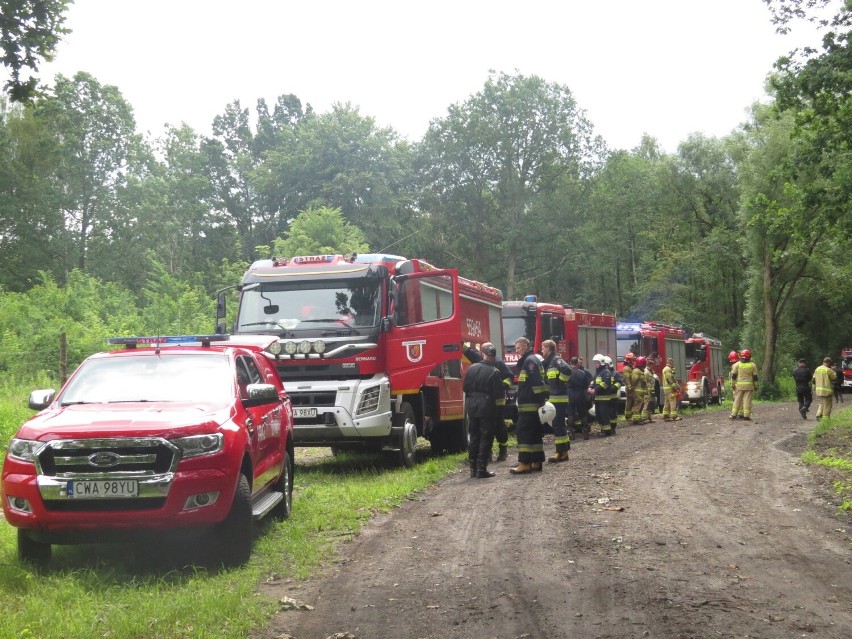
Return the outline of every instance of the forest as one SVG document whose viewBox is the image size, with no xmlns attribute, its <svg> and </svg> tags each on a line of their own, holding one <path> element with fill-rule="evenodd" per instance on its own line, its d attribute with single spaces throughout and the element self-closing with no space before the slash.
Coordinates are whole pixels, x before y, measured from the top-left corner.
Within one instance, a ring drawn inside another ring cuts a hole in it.
<svg viewBox="0 0 852 639">
<path fill-rule="evenodd" d="M 186 126 L 168 128 L 154 140 L 137 133 L 132 107 L 119 90 L 85 72 L 57 77 L 46 87 L 10 82 L 0 103 L 0 369 L 11 377 L 57 376 L 59 334 L 66 335 L 71 366 L 103 346 L 109 335 L 211 332 L 215 290 L 237 283 L 250 261 L 266 257 L 351 251 L 382 252 L 421 258 L 501 289 L 506 300 L 530 295 L 631 320 L 648 319 L 679 324 L 718 337 L 729 348 L 751 348 L 767 382 L 763 392 L 801 356 L 813 362 L 852 345 L 852 262 L 849 258 L 852 235 L 852 51 L 849 44 L 851 6 L 847 1 L 825 27 L 821 45 L 778 60 L 767 79 L 770 101 L 751 105 L 749 119 L 725 138 L 692 135 L 668 154 L 649 136 L 631 150 L 609 149 L 568 87 L 531 75 L 491 72 L 480 89 L 434 120 L 421 140 L 409 142 L 347 102 L 320 114 L 294 94 L 283 94 L 273 103 L 227 104 L 204 136 Z M 788 10 L 803 3 L 774 2 L 779 28 L 800 16 Z M 3 63 L 14 69 L 27 63 L 7 55 Z M 47 36 L 40 55 L 48 55 L 52 43 Z M 43 3 L 62 11 L 67 2 Z M 46 33 L 62 31 L 55 21 Z"/>
</svg>

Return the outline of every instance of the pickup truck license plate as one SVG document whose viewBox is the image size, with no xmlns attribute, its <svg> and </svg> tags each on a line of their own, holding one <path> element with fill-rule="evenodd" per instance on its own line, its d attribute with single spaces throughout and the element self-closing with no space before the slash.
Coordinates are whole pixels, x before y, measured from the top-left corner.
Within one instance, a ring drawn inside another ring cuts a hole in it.
<svg viewBox="0 0 852 639">
<path fill-rule="evenodd" d="M 138 484 L 136 480 L 73 480 L 67 482 L 67 497 L 72 498 L 95 499 L 104 498 L 129 498 L 138 497 Z"/>
<path fill-rule="evenodd" d="M 293 408 L 293 414 L 294 418 L 313 418 L 317 417 L 317 408 Z"/>
</svg>

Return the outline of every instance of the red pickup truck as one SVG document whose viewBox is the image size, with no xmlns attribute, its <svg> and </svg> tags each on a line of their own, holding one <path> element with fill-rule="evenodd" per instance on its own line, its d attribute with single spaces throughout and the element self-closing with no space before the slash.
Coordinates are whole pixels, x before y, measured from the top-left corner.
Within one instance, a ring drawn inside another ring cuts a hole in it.
<svg viewBox="0 0 852 639">
<path fill-rule="evenodd" d="M 291 512 L 294 468 L 291 403 L 276 370 L 262 353 L 262 345 L 239 345 L 224 335 L 141 338 L 115 338 L 108 341 L 125 348 L 92 355 L 80 365 L 58 394 L 52 389 L 32 392 L 29 407 L 41 411 L 24 424 L 9 444 L 2 470 L 2 505 L 6 520 L 18 529 L 19 558 L 39 564 L 49 560 L 52 544 L 128 541 L 145 534 L 170 532 L 191 538 L 205 534 L 214 561 L 232 566 L 247 562 L 252 551 L 253 521 L 271 513 L 285 519 Z"/>
</svg>

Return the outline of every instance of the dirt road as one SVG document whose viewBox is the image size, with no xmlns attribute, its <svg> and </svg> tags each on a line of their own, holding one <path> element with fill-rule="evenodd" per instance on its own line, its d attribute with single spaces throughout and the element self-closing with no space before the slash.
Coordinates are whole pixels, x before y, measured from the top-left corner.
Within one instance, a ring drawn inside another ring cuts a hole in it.
<svg viewBox="0 0 852 639">
<path fill-rule="evenodd" d="M 568 463 L 546 465 L 542 473 L 511 477 L 508 462 L 491 465 L 498 477 L 477 481 L 461 471 L 391 514 L 373 521 L 357 539 L 341 548 L 340 562 L 312 581 L 268 586 L 267 594 L 309 604 L 314 610 L 279 612 L 266 636 L 321 639 L 334 635 L 364 639 L 612 638 L 801 637 L 852 638 L 852 520 L 836 518 L 834 506 L 798 459 L 814 421 L 802 421 L 792 404 L 758 405 L 753 422 L 728 421 L 726 411 L 687 415 L 683 422 L 623 427 L 615 437 L 574 442 Z"/>
</svg>

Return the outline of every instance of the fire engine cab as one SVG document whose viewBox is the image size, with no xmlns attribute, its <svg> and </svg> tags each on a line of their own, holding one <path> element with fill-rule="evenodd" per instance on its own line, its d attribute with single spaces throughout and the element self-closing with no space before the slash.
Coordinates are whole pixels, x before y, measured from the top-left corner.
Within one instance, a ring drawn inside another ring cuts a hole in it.
<svg viewBox="0 0 852 639">
<path fill-rule="evenodd" d="M 503 334 L 505 338 L 503 349 L 504 362 L 510 367 L 517 363 L 519 357 L 514 348 L 514 341 L 519 337 L 529 338 L 533 352 L 540 353 L 542 341 L 550 339 L 556 343 L 558 352 L 562 358 L 568 360 L 575 356 L 583 358 L 585 366 L 590 366 L 595 353 L 612 354 L 616 353 L 616 318 L 611 314 L 590 312 L 584 309 L 575 309 L 569 305 L 542 302 L 538 302 L 536 296 L 530 294 L 522 301 L 503 301 Z M 513 386 L 510 392 L 510 400 L 507 404 L 507 416 L 514 417 L 511 399 L 517 386 Z"/>
<path fill-rule="evenodd" d="M 645 322 L 618 322 L 617 327 L 618 358 L 619 368 L 623 367 L 624 356 L 629 352 L 646 357 L 648 366 L 653 372 L 655 379 L 655 388 L 652 396 L 658 407 L 662 407 L 661 385 L 662 372 L 668 358 L 672 358 L 676 377 L 680 381 L 682 393 L 686 394 L 683 381 L 686 376 L 686 348 L 685 344 L 686 334 L 682 328 L 675 326 L 652 321 Z"/>
<path fill-rule="evenodd" d="M 721 341 L 701 333 L 694 333 L 685 340 L 686 360 L 688 368 L 685 397 L 689 402 L 705 408 L 709 403 L 721 404 L 724 397 L 725 389 L 724 385 L 726 360 Z"/>
<path fill-rule="evenodd" d="M 297 446 L 326 446 L 336 450 L 384 451 L 405 467 L 414 464 L 418 437 L 426 437 L 435 452 L 466 450 L 467 441 L 462 384 L 466 366 L 462 359 L 463 341 L 477 347 L 486 342 L 502 343 L 501 308 L 502 294 L 493 287 L 460 277 L 456 270 L 439 269 L 422 260 L 382 254 L 301 256 L 257 261 L 248 268 L 238 288 L 239 304 L 231 332 L 242 340 L 254 335 L 276 338 L 264 352 L 277 370 L 294 405 L 294 437 Z M 227 288 L 218 293 L 217 328 L 225 329 Z"/>
<path fill-rule="evenodd" d="M 841 351 L 841 365 L 843 377 L 843 383 L 842 385 L 844 390 L 848 389 L 852 391 L 852 348 L 848 348 Z"/>
</svg>

